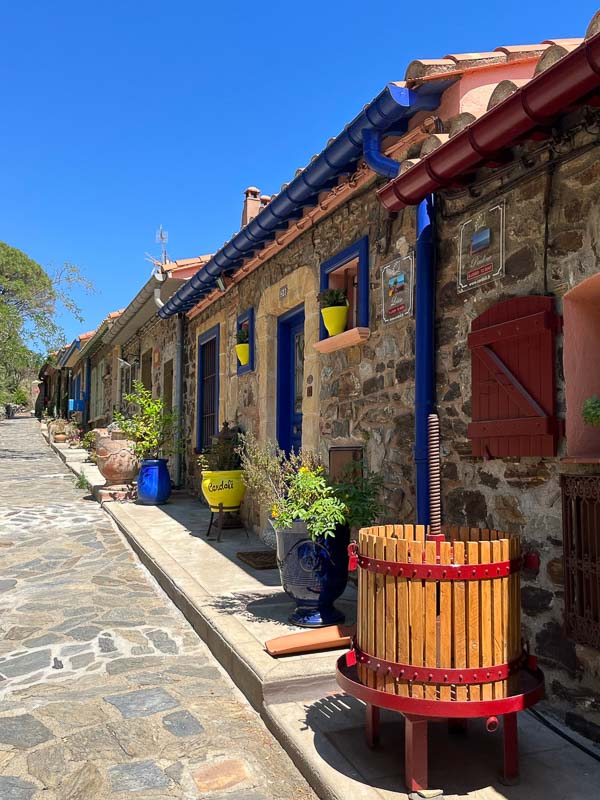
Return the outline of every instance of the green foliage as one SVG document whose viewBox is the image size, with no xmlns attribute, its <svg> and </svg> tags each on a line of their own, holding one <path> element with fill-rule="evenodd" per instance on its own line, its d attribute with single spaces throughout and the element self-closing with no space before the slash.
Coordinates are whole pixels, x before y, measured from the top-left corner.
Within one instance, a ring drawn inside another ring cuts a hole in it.
<svg viewBox="0 0 600 800">
<path fill-rule="evenodd" d="M 259 443 L 253 433 L 249 432 L 240 434 L 238 452 L 240 457 L 244 483 L 247 489 L 247 493 L 261 508 L 270 509 L 281 501 L 287 492 L 287 481 L 302 464 L 297 455 L 293 454 L 288 458 L 285 453 L 270 442 L 263 444 Z"/>
<path fill-rule="evenodd" d="M 82 471 L 77 476 L 75 483 L 75 487 L 82 490 L 88 490 L 92 488 L 89 482 L 86 478 Z"/>
<path fill-rule="evenodd" d="M 151 391 L 147 389 L 141 381 L 135 381 L 133 385 L 134 392 L 124 395 L 125 401 L 139 410 L 127 416 L 118 411 L 114 411 L 114 420 L 122 431 L 134 441 L 134 454 L 141 459 L 152 459 L 173 452 L 176 423 L 176 417 L 174 413 L 165 411 L 162 399 L 152 397 Z"/>
<path fill-rule="evenodd" d="M 66 263 L 48 273 L 37 263 L 20 250 L 0 241 L 0 389 L 12 393 L 25 380 L 29 381 L 35 378 L 43 362 L 40 351 L 58 349 L 64 342 L 64 332 L 56 320 L 56 312 L 61 309 L 81 321 L 81 312 L 71 296 L 73 289 L 80 287 L 89 292 L 93 287 L 76 266 Z"/>
<path fill-rule="evenodd" d="M 213 437 L 210 447 L 205 449 L 200 455 L 197 460 L 198 465 L 202 471 L 222 471 L 239 470 L 241 462 L 239 450 L 240 446 L 240 434 L 238 430 L 230 426 L 229 422 L 224 421 L 221 431 L 217 435 Z"/>
<path fill-rule="evenodd" d="M 309 535 L 314 539 L 319 536 L 334 536 L 335 527 L 345 523 L 345 505 L 335 494 L 333 487 L 329 485 L 323 467 L 302 466 L 287 482 L 287 495 L 271 508 L 271 513 L 277 527 L 283 529 L 291 528 L 296 520 L 303 520 L 306 524 Z"/>
<path fill-rule="evenodd" d="M 341 480 L 334 483 L 334 490 L 337 497 L 346 505 L 346 520 L 351 529 L 358 529 L 372 525 L 383 512 L 384 508 L 380 500 L 384 483 L 383 476 L 373 472 L 365 472 L 363 462 L 359 461 L 348 465 L 344 471 Z"/>
<path fill-rule="evenodd" d="M 595 394 L 593 396 L 585 400 L 582 411 L 582 418 L 587 425 L 596 426 L 600 425 L 600 400 Z"/>
<path fill-rule="evenodd" d="M 249 344 L 249 332 L 247 327 L 242 327 L 237 330 L 236 339 L 236 344 Z"/>
<path fill-rule="evenodd" d="M 345 291 L 341 289 L 328 289 L 321 293 L 319 297 L 320 299 L 320 304 L 321 308 L 344 306 L 347 304 L 347 299 Z"/>
<path fill-rule="evenodd" d="M 30 401 L 28 393 L 22 388 L 24 387 L 18 386 L 14 391 L 12 397 L 12 402 L 17 405 L 28 405 Z"/>
<path fill-rule="evenodd" d="M 95 451 L 96 447 L 96 435 L 94 431 L 90 430 L 83 435 L 81 439 L 81 446 L 89 452 Z"/>
</svg>

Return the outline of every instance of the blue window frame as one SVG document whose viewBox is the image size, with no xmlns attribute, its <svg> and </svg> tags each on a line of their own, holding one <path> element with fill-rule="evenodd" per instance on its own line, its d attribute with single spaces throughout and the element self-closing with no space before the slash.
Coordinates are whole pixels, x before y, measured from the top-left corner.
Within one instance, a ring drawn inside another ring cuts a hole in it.
<svg viewBox="0 0 600 800">
<path fill-rule="evenodd" d="M 217 325 L 198 337 L 197 409 L 197 452 L 202 452 L 203 448 L 209 445 L 211 437 L 218 433 L 219 419 L 219 353 L 220 329 Z"/>
<path fill-rule="evenodd" d="M 246 311 L 237 317 L 236 330 L 236 342 L 237 340 L 237 332 L 244 327 L 247 327 L 249 340 L 249 361 L 247 365 L 242 365 L 237 360 L 237 374 L 240 375 L 254 370 L 255 339 L 254 324 L 254 308 L 250 308 Z"/>
<path fill-rule="evenodd" d="M 368 327 L 369 323 L 369 246 L 368 235 L 360 239 L 320 265 L 320 291 L 323 292 L 330 288 L 330 278 L 332 273 L 354 259 L 358 259 L 357 280 L 356 327 Z M 328 338 L 322 318 L 320 324 L 320 339 Z"/>
</svg>

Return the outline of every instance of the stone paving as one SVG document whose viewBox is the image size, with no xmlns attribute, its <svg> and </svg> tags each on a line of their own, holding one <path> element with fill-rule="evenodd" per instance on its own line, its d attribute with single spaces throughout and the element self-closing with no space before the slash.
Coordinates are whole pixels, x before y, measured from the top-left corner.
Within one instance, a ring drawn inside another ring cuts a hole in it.
<svg viewBox="0 0 600 800">
<path fill-rule="evenodd" d="M 0 800 L 101 800 L 105 798 L 206 798 L 212 800 L 314 800 L 315 795 L 197 636 L 132 554 L 106 514 L 86 493 L 77 489 L 72 475 L 47 447 L 33 418 L 20 418 L 0 422 Z"/>
</svg>

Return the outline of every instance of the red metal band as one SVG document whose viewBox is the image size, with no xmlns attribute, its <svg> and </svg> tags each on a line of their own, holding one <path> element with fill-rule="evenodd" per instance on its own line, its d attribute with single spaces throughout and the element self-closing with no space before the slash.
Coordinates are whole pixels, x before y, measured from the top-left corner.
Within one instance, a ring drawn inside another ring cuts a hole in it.
<svg viewBox="0 0 600 800">
<path fill-rule="evenodd" d="M 521 559 L 485 564 L 476 564 L 454 565 L 383 561 L 358 554 L 356 563 L 364 570 L 393 577 L 401 577 L 409 579 L 444 581 L 460 581 L 495 579 L 506 577 L 512 573 L 521 570 Z"/>
<path fill-rule="evenodd" d="M 523 652 L 517 659 L 509 663 L 473 668 L 457 668 L 449 669 L 418 666 L 389 661 L 372 656 L 355 645 L 348 655 L 347 662 L 350 665 L 355 662 L 380 675 L 412 682 L 430 684 L 465 685 L 499 681 L 507 679 L 510 675 L 521 669 L 527 661 L 527 653 Z"/>
</svg>

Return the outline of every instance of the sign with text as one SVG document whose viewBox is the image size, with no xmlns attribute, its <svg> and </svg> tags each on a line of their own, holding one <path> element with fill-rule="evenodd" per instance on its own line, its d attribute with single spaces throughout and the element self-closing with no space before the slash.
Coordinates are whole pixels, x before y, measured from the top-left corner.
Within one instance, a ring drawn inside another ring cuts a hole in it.
<svg viewBox="0 0 600 800">
<path fill-rule="evenodd" d="M 382 268 L 382 297 L 383 319 L 385 323 L 412 316 L 413 312 L 414 280 L 414 254 L 412 253 L 404 257 L 396 259 Z"/>
<path fill-rule="evenodd" d="M 504 200 L 481 211 L 461 225 L 459 240 L 459 261 L 457 291 L 461 293 L 503 276 L 505 269 L 505 211 Z"/>
</svg>

